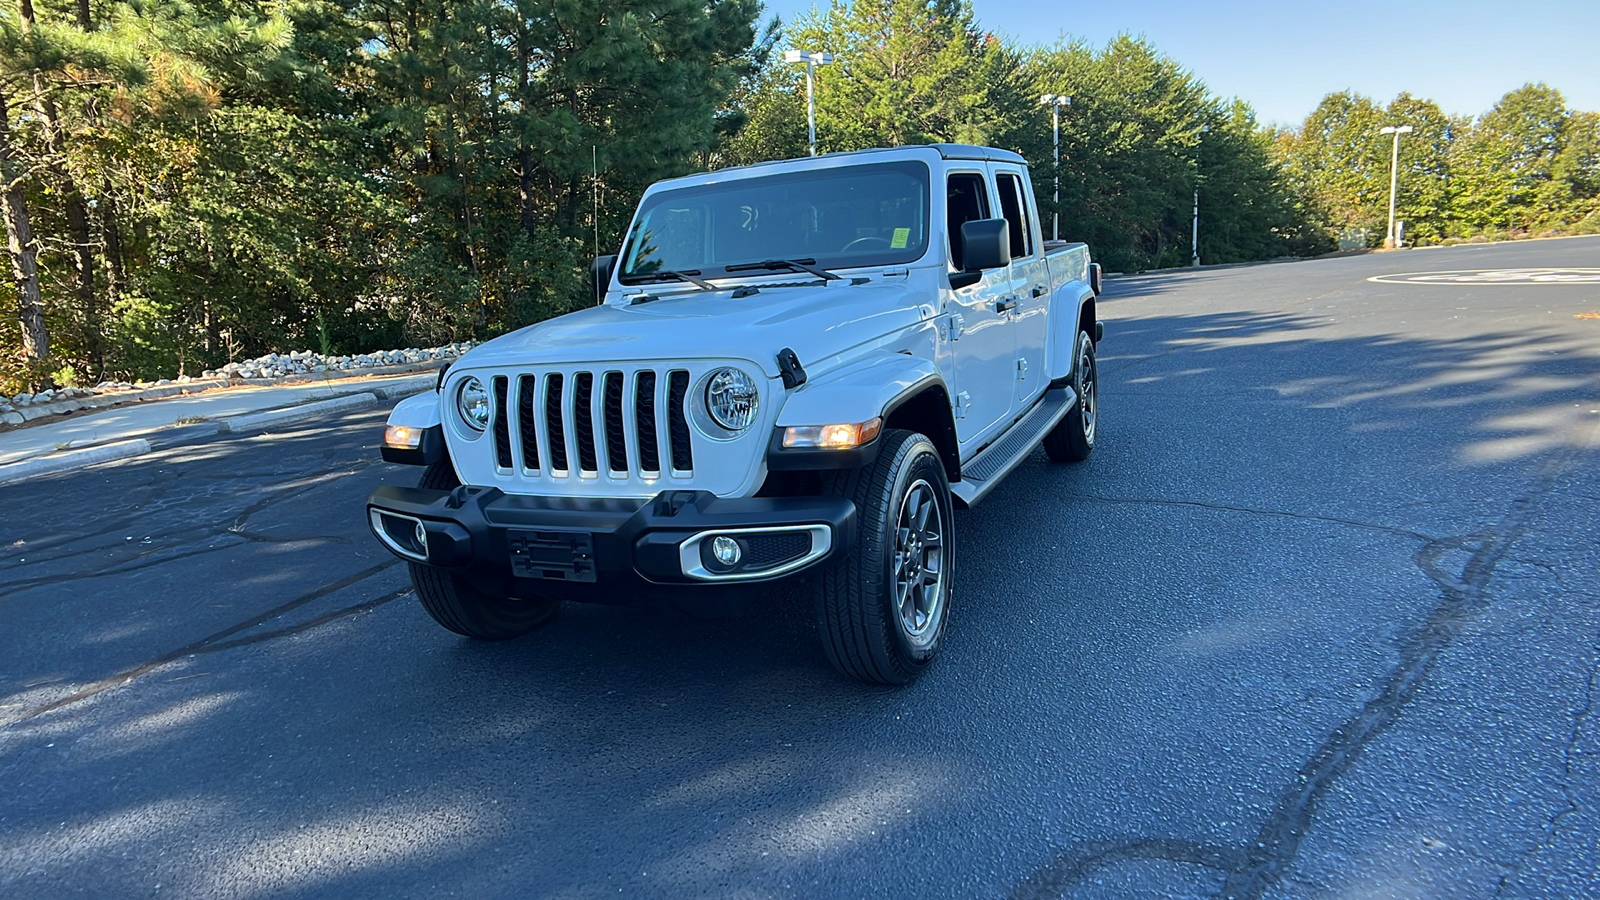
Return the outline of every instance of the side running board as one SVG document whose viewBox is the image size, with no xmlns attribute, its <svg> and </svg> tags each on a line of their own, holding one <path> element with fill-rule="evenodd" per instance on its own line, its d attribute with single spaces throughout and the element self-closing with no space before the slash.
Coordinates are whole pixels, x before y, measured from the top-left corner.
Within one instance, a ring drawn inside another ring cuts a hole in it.
<svg viewBox="0 0 1600 900">
<path fill-rule="evenodd" d="M 1048 389 L 1034 407 L 997 440 L 962 466 L 962 480 L 950 486 L 952 494 L 969 506 L 975 505 L 1029 455 L 1048 432 L 1068 414 L 1078 399 L 1070 386 Z"/>
</svg>

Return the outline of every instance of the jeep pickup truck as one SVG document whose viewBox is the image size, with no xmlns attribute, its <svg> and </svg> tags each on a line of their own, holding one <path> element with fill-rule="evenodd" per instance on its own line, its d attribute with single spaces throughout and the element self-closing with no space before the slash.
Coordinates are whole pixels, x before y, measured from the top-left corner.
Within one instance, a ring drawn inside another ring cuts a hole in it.
<svg viewBox="0 0 1600 900">
<path fill-rule="evenodd" d="M 596 305 L 478 345 L 441 374 L 436 391 L 405 400 L 390 415 L 381 452 L 388 461 L 424 467 L 417 487 L 381 486 L 368 501 L 368 522 L 379 542 L 408 563 L 416 594 L 432 617 L 450 631 L 490 641 L 517 637 L 547 621 L 562 600 L 639 603 L 672 591 L 726 591 L 737 585 L 803 578 L 813 596 L 826 656 L 848 677 L 890 684 L 908 683 L 930 666 L 946 631 L 957 559 L 953 509 L 979 502 L 1039 444 L 1053 461 L 1083 461 L 1096 446 L 1097 269 L 1083 244 L 1044 241 L 1027 167 L 1015 152 L 964 145 L 928 145 L 835 154 L 727 169 L 661 182 L 646 190 L 618 255 L 595 260 Z"/>
</svg>

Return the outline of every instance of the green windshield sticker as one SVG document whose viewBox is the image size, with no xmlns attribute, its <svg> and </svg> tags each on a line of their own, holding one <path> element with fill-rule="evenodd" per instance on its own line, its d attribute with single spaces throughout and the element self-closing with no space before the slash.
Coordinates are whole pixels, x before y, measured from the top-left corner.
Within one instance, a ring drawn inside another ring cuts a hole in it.
<svg viewBox="0 0 1600 900">
<path fill-rule="evenodd" d="M 896 228 L 893 233 L 893 238 L 891 242 L 891 248 L 896 249 L 905 249 L 908 243 L 910 232 L 910 228 Z"/>
</svg>

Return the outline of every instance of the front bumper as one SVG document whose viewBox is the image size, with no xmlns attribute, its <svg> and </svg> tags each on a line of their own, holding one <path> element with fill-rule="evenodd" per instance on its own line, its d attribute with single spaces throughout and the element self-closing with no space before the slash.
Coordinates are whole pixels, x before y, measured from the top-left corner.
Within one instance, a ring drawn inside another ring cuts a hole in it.
<svg viewBox="0 0 1600 900">
<path fill-rule="evenodd" d="M 368 500 L 368 522 L 379 542 L 404 560 L 460 572 L 482 591 L 508 596 L 538 593 L 578 597 L 598 588 L 643 584 L 684 585 L 772 581 L 797 575 L 854 544 L 855 507 L 847 498 L 799 497 L 723 499 L 704 491 L 667 491 L 648 501 L 543 497 L 506 494 L 497 488 L 464 486 L 450 491 L 383 486 Z M 741 549 L 737 563 L 718 561 L 711 549 L 717 537 L 727 537 Z"/>
</svg>

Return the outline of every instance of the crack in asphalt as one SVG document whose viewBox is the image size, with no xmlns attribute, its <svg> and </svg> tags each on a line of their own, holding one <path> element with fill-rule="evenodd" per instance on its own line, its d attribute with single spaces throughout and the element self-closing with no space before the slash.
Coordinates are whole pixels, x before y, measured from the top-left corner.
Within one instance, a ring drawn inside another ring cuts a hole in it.
<svg viewBox="0 0 1600 900">
<path fill-rule="evenodd" d="M 1012 893 L 1013 900 L 1042 900 L 1061 896 L 1068 887 L 1100 869 L 1126 861 L 1160 861 L 1193 865 L 1223 871 L 1237 871 L 1245 862 L 1245 855 L 1239 850 L 1213 844 L 1170 838 L 1130 838 L 1121 840 L 1085 842 L 1057 859 L 1055 863 L 1031 877 Z"/>
<path fill-rule="evenodd" d="M 13 579 L 0 589 L 1 599 L 36 587 L 95 579 L 129 573 L 204 554 L 252 543 L 284 544 L 318 542 L 350 543 L 344 536 L 314 535 L 275 537 L 247 531 L 246 526 L 253 517 L 273 507 L 300 497 L 334 480 L 354 473 L 350 472 L 326 473 L 310 479 L 299 478 L 266 487 L 271 493 L 246 506 L 235 515 L 231 523 L 225 527 L 211 526 L 180 531 L 166 537 L 162 546 L 144 550 L 117 563 L 83 572 Z M 36 559 L 36 564 L 58 562 L 93 553 L 102 553 L 120 547 L 119 542 Z M 237 537 L 238 541 L 175 553 L 166 551 L 216 537 Z M 124 527 L 110 527 L 79 538 L 93 538 L 128 530 Z M 149 514 L 128 521 L 149 523 Z M 191 502 L 193 497 L 180 498 L 182 502 Z M 164 553 L 168 554 L 154 559 L 149 558 Z"/>
<path fill-rule="evenodd" d="M 1573 711 L 1571 729 L 1562 754 L 1562 775 L 1559 791 L 1565 802 L 1564 806 L 1551 814 L 1545 824 L 1542 837 L 1520 855 L 1518 859 L 1499 880 L 1493 898 L 1502 896 L 1508 884 L 1521 873 L 1527 862 L 1542 850 L 1553 845 L 1557 837 L 1562 820 L 1580 809 L 1580 805 L 1572 790 L 1573 758 L 1582 735 L 1584 722 L 1593 714 L 1596 682 L 1600 679 L 1600 637 L 1591 648 L 1592 658 L 1581 705 Z"/>
<path fill-rule="evenodd" d="M 261 643 L 309 631 L 329 622 L 370 611 L 412 593 L 414 588 L 407 586 L 362 603 L 332 611 L 297 624 L 283 628 L 209 645 L 194 651 L 194 655 L 208 654 Z"/>
<path fill-rule="evenodd" d="M 301 632 L 333 619 L 375 608 L 409 592 L 410 587 L 392 592 L 374 600 L 318 617 L 290 627 L 231 641 L 227 639 L 345 588 L 366 580 L 400 563 L 398 558 L 380 563 L 307 592 L 292 600 L 115 675 L 95 681 L 66 696 L 26 711 L 0 727 L 7 727 L 82 701 L 112 688 L 130 683 L 143 675 L 184 657 L 246 645 Z"/>
<path fill-rule="evenodd" d="M 1187 863 L 1215 869 L 1227 876 L 1220 897 L 1230 900 L 1257 900 L 1283 879 L 1315 817 L 1317 805 L 1330 786 L 1353 766 L 1365 748 L 1398 720 L 1444 651 L 1451 645 L 1464 624 L 1487 606 L 1486 591 L 1495 570 L 1528 527 L 1576 451 L 1570 447 L 1547 464 L 1528 493 L 1516 501 L 1496 527 L 1466 536 L 1431 538 L 1407 531 L 1345 520 L 1273 511 L 1241 509 L 1189 501 L 1138 501 L 1086 496 L 1103 502 L 1147 502 L 1223 509 L 1319 520 L 1409 535 L 1426 540 L 1413 556 L 1416 566 L 1440 587 L 1440 597 L 1423 625 L 1401 644 L 1398 662 L 1391 669 L 1379 694 L 1331 732 L 1280 794 L 1276 807 L 1244 850 L 1178 839 L 1138 837 L 1076 844 L 1020 884 L 1011 896 L 1016 900 L 1039 900 L 1061 896 L 1090 873 L 1124 861 L 1143 860 Z M 1470 553 L 1458 575 L 1444 569 L 1444 556 L 1452 551 Z"/>
<path fill-rule="evenodd" d="M 143 552 L 134 557 L 129 563 L 86 572 L 78 572 L 13 580 L 5 587 L 0 589 L 0 599 L 41 586 L 61 584 L 96 579 L 139 571 L 168 563 L 238 546 L 249 541 L 241 541 L 190 550 L 147 559 L 152 554 L 172 548 L 165 547 Z M 221 536 L 225 532 L 207 532 L 206 536 Z"/>
<path fill-rule="evenodd" d="M 1435 537 L 1403 528 L 1343 518 L 1279 510 L 1255 508 L 1193 500 L 1184 500 L 1161 498 L 1125 498 L 1079 493 L 1066 495 L 1075 499 L 1111 504 L 1175 506 L 1285 518 L 1295 520 L 1320 522 L 1397 535 L 1428 543 L 1436 541 Z"/>
</svg>

